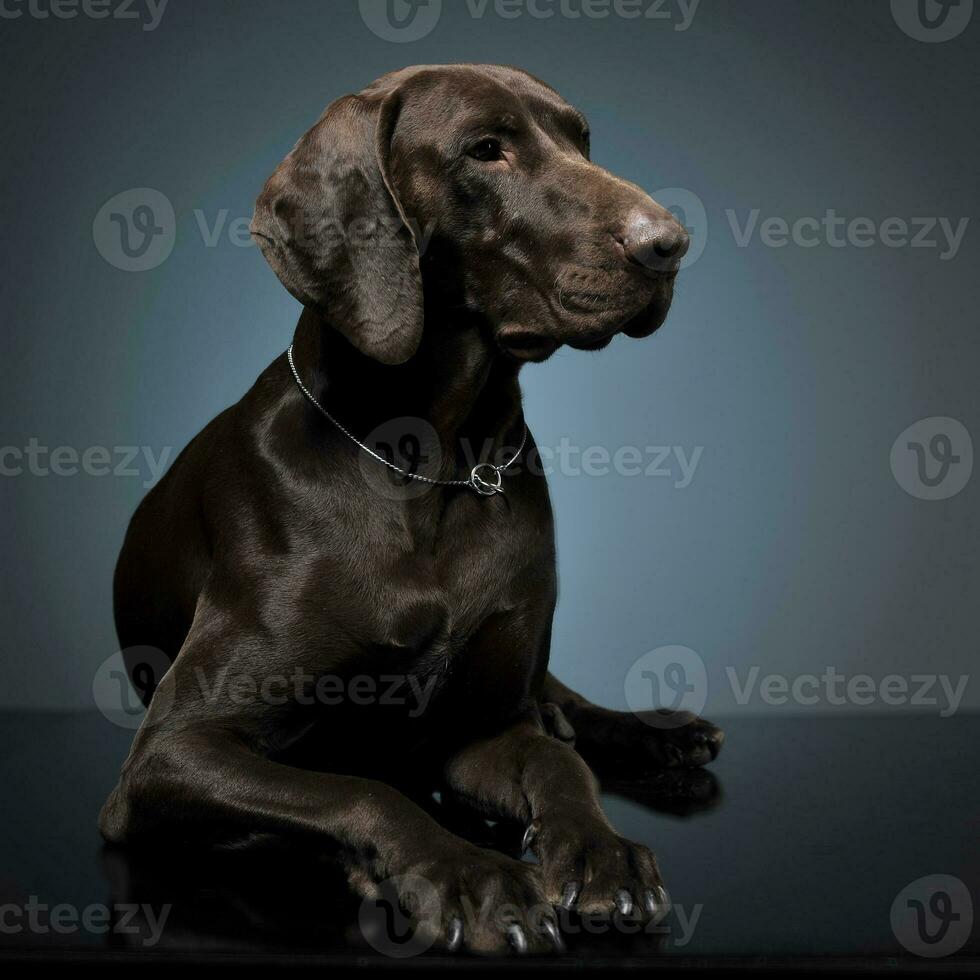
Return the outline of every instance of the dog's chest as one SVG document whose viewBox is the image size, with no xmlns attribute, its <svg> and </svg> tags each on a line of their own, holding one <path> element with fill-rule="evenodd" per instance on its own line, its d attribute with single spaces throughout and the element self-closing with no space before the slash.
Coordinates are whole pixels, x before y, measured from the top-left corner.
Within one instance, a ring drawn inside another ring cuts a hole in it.
<svg viewBox="0 0 980 980">
<path fill-rule="evenodd" d="M 319 711 L 311 755 L 325 765 L 340 766 L 354 739 L 361 759 L 399 757 L 427 744 L 444 742 L 447 734 L 489 725 L 509 717 L 526 700 L 541 652 L 554 598 L 554 570 L 550 515 L 528 527 L 528 516 L 515 506 L 507 512 L 508 522 L 489 519 L 486 510 L 469 509 L 426 541 L 401 532 L 394 522 L 378 520 L 332 544 L 308 565 L 296 628 L 309 637 L 319 634 L 319 674 L 329 675 L 332 685 L 329 707 Z"/>
<path fill-rule="evenodd" d="M 517 588 L 521 571 L 521 557 L 507 540 L 470 539 L 431 552 L 407 551 L 395 557 L 379 583 L 374 625 L 379 643 L 400 651 L 421 670 L 434 669 L 442 660 L 460 655 L 488 618 L 506 613 L 520 603 Z"/>
<path fill-rule="evenodd" d="M 485 510 L 463 514 L 470 519 L 447 522 L 434 539 L 420 541 L 407 536 L 388 542 L 387 548 L 375 554 L 372 568 L 345 585 L 344 619 L 348 627 L 355 621 L 361 642 L 354 658 L 358 669 L 370 674 L 399 674 L 436 695 L 459 682 L 471 689 L 498 690 L 520 687 L 513 675 L 531 671 L 531 650 L 510 648 L 499 642 L 487 650 L 486 635 L 514 617 L 524 616 L 526 606 L 548 605 L 553 576 L 552 544 L 549 536 L 528 531 L 527 527 L 488 519 Z M 507 670 L 500 669 L 500 661 L 507 661 Z M 541 596 L 534 596 L 535 587 L 541 587 Z M 357 604 L 353 611 L 350 606 L 351 596 Z"/>
</svg>

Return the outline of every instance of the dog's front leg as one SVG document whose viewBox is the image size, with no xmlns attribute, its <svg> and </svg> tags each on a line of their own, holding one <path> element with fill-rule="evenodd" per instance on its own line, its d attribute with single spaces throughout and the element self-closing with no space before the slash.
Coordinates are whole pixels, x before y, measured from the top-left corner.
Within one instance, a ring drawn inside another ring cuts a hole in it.
<svg viewBox="0 0 980 980">
<path fill-rule="evenodd" d="M 449 832 L 415 803 L 388 784 L 370 778 L 298 769 L 276 760 L 268 747 L 287 738 L 292 705 L 261 693 L 273 691 L 266 682 L 288 668 L 302 667 L 291 644 L 276 648 L 270 636 L 228 627 L 225 617 L 207 611 L 199 615 L 178 658 L 158 686 L 119 781 L 102 810 L 99 828 L 111 843 L 195 842 L 227 846 L 270 835 L 304 843 L 314 851 L 338 853 L 351 873 L 351 882 L 368 894 L 379 881 L 388 879 L 404 906 L 416 914 L 423 931 L 452 949 L 462 946 L 477 952 L 504 952 L 510 947 L 542 952 L 554 949 L 554 938 L 523 913 L 530 909 L 545 919 L 554 937 L 558 928 L 544 895 L 539 870 L 494 851 L 480 848 Z M 505 913 L 462 930 L 473 907 L 493 907 Z"/>
<path fill-rule="evenodd" d="M 537 710 L 532 710 L 501 734 L 473 742 L 451 756 L 444 775 L 450 788 L 487 814 L 519 820 L 528 828 L 526 841 L 541 861 L 547 896 L 552 903 L 591 914 L 610 914 L 617 911 L 645 920 L 665 912 L 668 898 L 653 854 L 649 849 L 618 836 L 601 809 L 595 780 L 587 765 L 574 749 L 544 733 Z"/>
</svg>

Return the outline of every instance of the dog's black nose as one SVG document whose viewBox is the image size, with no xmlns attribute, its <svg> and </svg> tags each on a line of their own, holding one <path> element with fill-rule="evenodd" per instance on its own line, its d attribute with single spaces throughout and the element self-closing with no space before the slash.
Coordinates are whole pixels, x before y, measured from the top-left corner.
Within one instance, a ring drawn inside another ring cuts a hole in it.
<svg viewBox="0 0 980 980">
<path fill-rule="evenodd" d="M 682 225 L 668 214 L 666 218 L 656 217 L 644 210 L 635 210 L 628 216 L 622 241 L 624 250 L 629 259 L 640 266 L 657 271 L 673 268 L 686 252 L 690 243 L 689 235 Z"/>
</svg>

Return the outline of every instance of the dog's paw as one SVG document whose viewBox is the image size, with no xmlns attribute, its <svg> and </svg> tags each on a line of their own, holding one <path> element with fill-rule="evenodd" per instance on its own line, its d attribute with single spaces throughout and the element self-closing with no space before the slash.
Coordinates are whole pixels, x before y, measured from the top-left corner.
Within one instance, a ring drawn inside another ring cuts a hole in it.
<svg viewBox="0 0 980 980">
<path fill-rule="evenodd" d="M 451 952 L 465 951 L 482 954 L 545 954 L 562 951 L 563 945 L 553 904 L 548 901 L 539 868 L 490 850 L 464 844 L 452 854 L 415 862 L 407 874 L 392 880 L 403 884 L 398 900 L 415 920 L 418 933 Z"/>
<path fill-rule="evenodd" d="M 531 825 L 526 840 L 539 857 L 547 898 L 561 907 L 589 915 L 609 916 L 616 913 L 640 921 L 659 919 L 669 910 L 669 899 L 654 855 L 650 849 L 619 836 L 606 825 L 597 821 L 545 817 Z"/>
<path fill-rule="evenodd" d="M 673 712 L 662 709 L 642 712 L 614 712 L 600 709 L 596 712 L 582 713 L 575 716 L 575 727 L 578 737 L 576 747 L 596 769 L 632 772 L 673 768 L 696 768 L 707 764 L 718 756 L 724 740 L 724 734 L 718 726 L 689 712 Z"/>
<path fill-rule="evenodd" d="M 688 712 L 673 712 L 663 709 L 626 715 L 624 723 L 630 730 L 627 735 L 635 735 L 637 745 L 649 759 L 665 768 L 696 768 L 707 764 L 716 758 L 720 751 L 724 740 L 724 734 L 719 727 Z"/>
</svg>

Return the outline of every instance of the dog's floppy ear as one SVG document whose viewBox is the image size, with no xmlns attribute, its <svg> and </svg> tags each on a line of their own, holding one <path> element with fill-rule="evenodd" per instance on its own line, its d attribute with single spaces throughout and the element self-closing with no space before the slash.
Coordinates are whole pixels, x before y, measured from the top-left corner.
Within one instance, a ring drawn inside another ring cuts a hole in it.
<svg viewBox="0 0 980 980">
<path fill-rule="evenodd" d="M 423 307 L 418 248 L 390 182 L 387 170 L 391 139 L 399 109 L 398 91 L 382 99 L 348 95 L 330 105 L 316 125 L 304 135 L 270 178 L 259 196 L 250 230 L 277 276 L 293 296 L 316 311 L 362 352 L 386 364 L 401 364 L 416 352 L 422 333 Z"/>
</svg>

